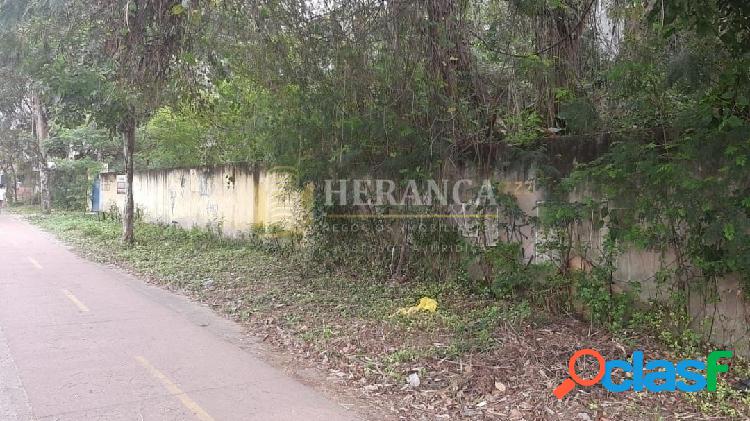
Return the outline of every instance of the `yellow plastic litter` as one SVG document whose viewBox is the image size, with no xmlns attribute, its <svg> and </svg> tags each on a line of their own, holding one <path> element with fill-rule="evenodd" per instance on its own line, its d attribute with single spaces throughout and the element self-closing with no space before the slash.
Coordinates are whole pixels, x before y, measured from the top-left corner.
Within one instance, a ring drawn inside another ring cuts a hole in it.
<svg viewBox="0 0 750 421">
<path fill-rule="evenodd" d="M 425 311 L 434 313 L 437 309 L 438 304 L 436 300 L 426 297 L 422 297 L 419 301 L 415 306 L 410 307 L 402 308 L 398 310 L 398 314 L 403 315 L 411 315 L 416 313 L 420 311 Z"/>
</svg>

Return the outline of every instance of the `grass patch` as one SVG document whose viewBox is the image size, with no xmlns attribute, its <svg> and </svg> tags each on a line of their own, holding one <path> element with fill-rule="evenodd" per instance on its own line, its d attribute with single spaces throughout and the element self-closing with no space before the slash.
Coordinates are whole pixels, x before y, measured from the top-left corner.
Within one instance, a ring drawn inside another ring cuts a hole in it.
<svg viewBox="0 0 750 421">
<path fill-rule="evenodd" d="M 259 242 L 223 238 L 199 229 L 188 230 L 136 222 L 136 243 L 130 248 L 120 242 L 121 228 L 117 221 L 101 220 L 81 213 L 58 211 L 46 215 L 19 208 L 29 221 L 57 235 L 97 261 L 121 265 L 160 284 L 196 293 L 201 298 L 211 298 L 211 291 L 231 289 L 240 303 L 223 307 L 229 312 L 273 313 L 283 309 L 284 316 L 277 320 L 290 329 L 314 322 L 315 326 L 308 326 L 303 339 L 330 340 L 329 321 L 356 319 L 368 322 L 383 322 L 393 329 L 408 334 L 448 335 L 462 341 L 488 343 L 494 327 L 504 323 L 524 323 L 532 314 L 518 306 L 505 308 L 473 297 L 474 302 L 466 303 L 467 289 L 453 282 L 401 284 L 362 281 L 326 272 L 290 253 L 269 253 Z M 420 314 L 410 317 L 397 316 L 398 308 L 414 305 L 423 296 L 435 298 L 441 305 L 437 314 Z"/>
</svg>

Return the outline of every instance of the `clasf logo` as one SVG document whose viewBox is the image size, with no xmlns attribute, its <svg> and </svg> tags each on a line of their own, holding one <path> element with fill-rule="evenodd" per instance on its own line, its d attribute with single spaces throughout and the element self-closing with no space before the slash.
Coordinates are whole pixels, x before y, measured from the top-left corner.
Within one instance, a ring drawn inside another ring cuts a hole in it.
<svg viewBox="0 0 750 421">
<path fill-rule="evenodd" d="M 632 362 L 617 360 L 605 361 L 600 353 L 592 349 L 586 349 L 575 352 L 570 358 L 568 367 L 570 377 L 561 383 L 552 393 L 560 400 L 575 388 L 576 384 L 583 386 L 592 386 L 600 382 L 605 389 L 611 392 L 624 392 L 630 390 L 656 392 L 668 391 L 697 392 L 702 390 L 715 391 L 717 387 L 717 379 L 718 373 L 728 371 L 729 365 L 719 363 L 721 358 L 732 358 L 732 352 L 724 350 L 714 351 L 709 354 L 705 363 L 698 360 L 682 360 L 676 364 L 666 360 L 652 360 L 644 363 L 644 356 L 642 351 L 633 351 Z M 591 379 L 581 378 L 577 373 L 575 367 L 577 360 L 584 356 L 591 356 L 597 360 L 599 367 L 597 374 Z M 631 373 L 633 377 L 624 379 L 617 383 L 612 379 L 612 374 L 615 369 L 620 369 L 626 373 Z"/>
</svg>

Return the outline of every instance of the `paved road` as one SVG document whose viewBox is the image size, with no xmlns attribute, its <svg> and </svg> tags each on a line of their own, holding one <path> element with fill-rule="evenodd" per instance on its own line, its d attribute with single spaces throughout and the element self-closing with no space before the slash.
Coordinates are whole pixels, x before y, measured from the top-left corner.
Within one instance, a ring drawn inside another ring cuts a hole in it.
<svg viewBox="0 0 750 421">
<path fill-rule="evenodd" d="M 320 420 L 333 421 L 358 419 L 340 406 L 260 360 L 250 339 L 244 339 L 238 326 L 215 315 L 208 309 L 157 288 L 149 286 L 120 272 L 79 258 L 50 236 L 11 215 L 3 213 L 0 217 L 0 421 L 29 420 L 243 420 Z"/>
</svg>

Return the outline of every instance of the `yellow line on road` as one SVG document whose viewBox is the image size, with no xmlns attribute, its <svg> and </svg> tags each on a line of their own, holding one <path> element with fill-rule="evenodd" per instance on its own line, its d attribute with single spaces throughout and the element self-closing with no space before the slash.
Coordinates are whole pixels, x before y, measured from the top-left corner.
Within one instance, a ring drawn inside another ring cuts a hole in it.
<svg viewBox="0 0 750 421">
<path fill-rule="evenodd" d="M 42 265 L 32 257 L 28 256 L 27 258 L 31 264 L 35 266 L 38 269 L 43 269 Z"/>
<path fill-rule="evenodd" d="M 196 416 L 200 421 L 215 421 L 213 417 L 212 417 L 173 382 L 157 369 L 153 366 L 142 356 L 136 356 L 135 360 L 139 363 L 155 378 L 160 381 L 165 388 L 174 396 L 178 398 L 184 406 Z"/>
<path fill-rule="evenodd" d="M 72 294 L 69 290 L 65 289 L 62 290 L 62 291 L 70 301 L 78 307 L 80 311 L 85 312 L 90 312 L 89 308 L 85 305 Z"/>
</svg>

